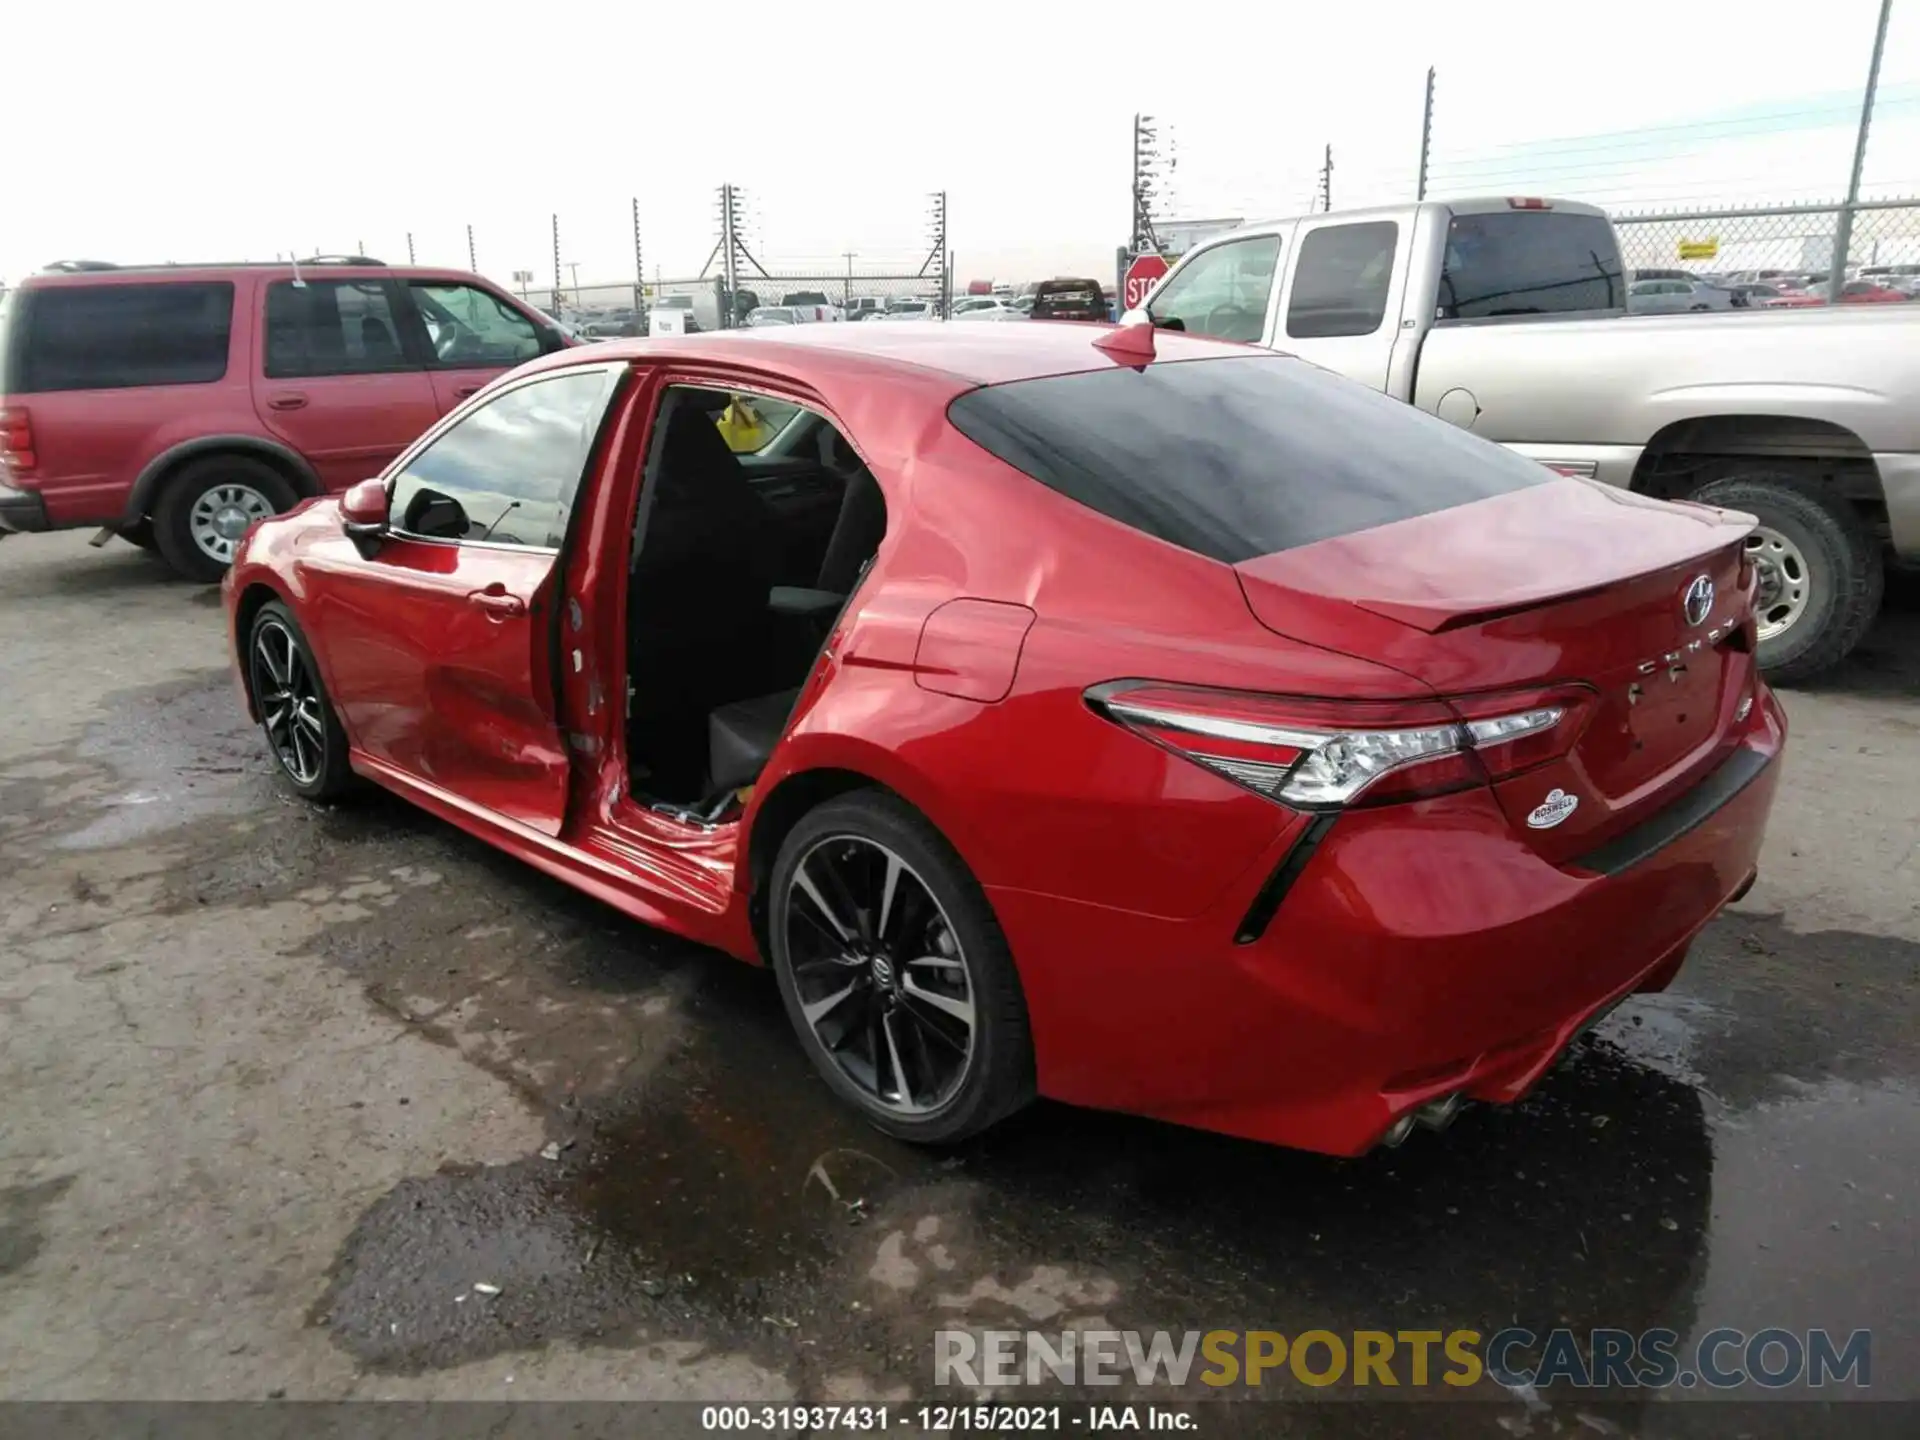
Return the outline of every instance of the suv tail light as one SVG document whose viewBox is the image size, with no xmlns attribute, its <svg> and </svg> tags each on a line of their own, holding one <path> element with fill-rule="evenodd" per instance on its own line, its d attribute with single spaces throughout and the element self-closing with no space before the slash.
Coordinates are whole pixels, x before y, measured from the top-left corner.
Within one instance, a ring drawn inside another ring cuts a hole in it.
<svg viewBox="0 0 1920 1440">
<path fill-rule="evenodd" d="M 0 408 L 0 461 L 16 472 L 30 471 L 38 465 L 29 413 L 23 408 Z"/>
<path fill-rule="evenodd" d="M 1580 685 L 1462 697 L 1448 701 L 1337 701 L 1231 692 L 1146 682 L 1113 682 L 1087 691 L 1088 704 L 1106 718 L 1254 792 L 1297 808 L 1320 810 L 1403 801 L 1461 790 L 1509 776 L 1567 753 L 1577 738 L 1593 693 Z"/>
</svg>

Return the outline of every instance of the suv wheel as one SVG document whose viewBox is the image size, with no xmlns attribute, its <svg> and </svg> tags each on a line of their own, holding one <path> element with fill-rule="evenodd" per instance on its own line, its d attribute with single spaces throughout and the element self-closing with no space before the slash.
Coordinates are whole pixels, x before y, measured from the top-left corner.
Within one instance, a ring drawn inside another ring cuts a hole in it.
<svg viewBox="0 0 1920 1440">
<path fill-rule="evenodd" d="M 218 581 L 229 566 L 241 538 L 253 523 L 290 508 L 299 499 L 294 489 L 280 473 L 261 461 L 238 455 L 222 455 L 191 462 L 166 484 L 153 518 L 154 540 L 162 556 L 174 570 L 190 580 L 206 583 Z"/>
</svg>

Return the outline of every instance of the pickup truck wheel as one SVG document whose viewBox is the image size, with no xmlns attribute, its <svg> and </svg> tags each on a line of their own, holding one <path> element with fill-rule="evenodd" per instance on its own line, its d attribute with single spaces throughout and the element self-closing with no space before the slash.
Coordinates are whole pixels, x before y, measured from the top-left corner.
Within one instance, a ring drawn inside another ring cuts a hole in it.
<svg viewBox="0 0 1920 1440">
<path fill-rule="evenodd" d="M 1688 498 L 1754 515 L 1760 523 L 1747 542 L 1747 556 L 1760 574 L 1756 606 L 1760 666 L 1774 682 L 1790 683 L 1809 678 L 1837 664 L 1858 644 L 1878 613 L 1884 589 L 1884 564 L 1871 532 L 1851 506 L 1823 492 L 1817 483 L 1785 472 L 1745 471 L 1708 482 Z"/>
<path fill-rule="evenodd" d="M 215 455 L 189 464 L 166 483 L 154 513 L 153 528 L 158 550 L 171 567 L 185 578 L 204 583 L 218 582 L 230 564 L 240 540 L 252 523 L 293 507 L 299 496 L 280 473 L 261 461 L 238 455 Z"/>
</svg>

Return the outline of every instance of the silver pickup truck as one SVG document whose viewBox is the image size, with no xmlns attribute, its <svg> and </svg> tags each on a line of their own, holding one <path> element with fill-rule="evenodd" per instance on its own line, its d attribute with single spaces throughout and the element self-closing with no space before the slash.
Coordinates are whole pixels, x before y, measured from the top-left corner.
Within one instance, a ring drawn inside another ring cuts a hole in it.
<svg viewBox="0 0 1920 1440">
<path fill-rule="evenodd" d="M 1668 498 L 1690 498 L 1751 513 L 1760 521 L 1748 544 L 1760 577 L 1760 662 L 1779 681 L 1803 678 L 1833 665 L 1852 649 L 1876 617 L 1890 560 L 1920 561 L 1920 304 L 1629 317 L 1618 242 L 1603 211 L 1567 201 L 1500 197 L 1324 214 L 1238 228 L 1189 251 L 1148 297 L 1145 313 L 1155 324 L 1283 349 L 1406 401 L 1564 472 Z"/>
</svg>

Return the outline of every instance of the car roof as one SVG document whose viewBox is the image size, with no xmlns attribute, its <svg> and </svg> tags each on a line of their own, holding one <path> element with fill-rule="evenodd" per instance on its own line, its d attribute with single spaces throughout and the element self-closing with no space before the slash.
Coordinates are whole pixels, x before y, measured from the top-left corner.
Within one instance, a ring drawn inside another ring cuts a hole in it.
<svg viewBox="0 0 1920 1440">
<path fill-rule="evenodd" d="M 889 374 L 941 375 L 959 389 L 1111 368 L 1127 362 L 1108 355 L 1093 344 L 1115 327 L 1094 323 L 1034 321 L 1018 326 L 955 326 L 939 321 L 907 321 L 891 325 L 811 324 L 760 331 L 750 337 L 732 332 L 609 341 L 583 350 L 568 350 L 529 364 L 529 371 L 616 360 L 733 363 L 747 369 L 781 372 L 804 383 L 818 379 L 880 379 Z M 1153 335 L 1159 362 L 1271 354 L 1246 345 L 1158 329 Z"/>
<path fill-rule="evenodd" d="M 483 278 L 472 272 L 438 267 L 349 262 L 311 263 L 303 261 L 296 267 L 292 262 L 245 262 L 202 264 L 167 264 L 133 265 L 35 273 L 22 279 L 20 289 L 146 283 L 157 281 L 203 281 L 262 275 L 271 279 L 291 278 L 297 269 L 301 278 L 334 280 L 396 278 L 471 283 Z"/>
</svg>

